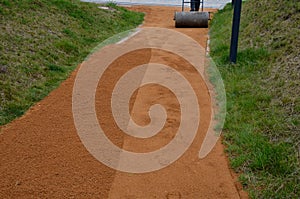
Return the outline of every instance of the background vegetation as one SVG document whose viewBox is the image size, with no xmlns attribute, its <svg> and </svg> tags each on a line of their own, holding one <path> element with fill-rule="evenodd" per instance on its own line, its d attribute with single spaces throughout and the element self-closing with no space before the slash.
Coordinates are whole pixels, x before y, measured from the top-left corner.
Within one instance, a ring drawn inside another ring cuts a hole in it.
<svg viewBox="0 0 300 199">
<path fill-rule="evenodd" d="M 80 63 L 81 63 L 93 48 L 102 41 L 115 34 L 135 27 L 143 22 L 143 14 L 133 12 L 117 7 L 113 3 L 108 5 L 112 8 L 108 10 L 98 9 L 99 5 L 90 3 L 84 3 L 77 0 L 0 0 L 0 39 L 1 43 L 0 48 L 0 125 L 5 124 L 24 113 L 32 105 L 46 96 L 52 90 L 57 87 L 62 80 L 66 79 L 72 70 Z"/>
<path fill-rule="evenodd" d="M 300 137 L 300 41 L 300 2 L 296 0 L 273 1 L 265 0 L 249 0 L 243 3 L 238 59 L 237 64 L 230 64 L 228 60 L 232 21 L 232 8 L 230 4 L 215 14 L 211 26 L 211 54 L 219 69 L 224 80 L 227 96 L 227 116 L 224 131 L 224 142 L 227 146 L 227 151 L 230 157 L 231 166 L 240 174 L 240 179 L 243 185 L 249 192 L 252 198 L 300 198 L 300 169 L 299 165 Z"/>
</svg>

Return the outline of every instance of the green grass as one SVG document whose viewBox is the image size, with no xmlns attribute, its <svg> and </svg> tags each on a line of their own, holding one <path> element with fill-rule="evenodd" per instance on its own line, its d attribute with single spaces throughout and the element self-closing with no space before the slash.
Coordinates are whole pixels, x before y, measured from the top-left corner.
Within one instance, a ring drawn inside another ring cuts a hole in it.
<svg viewBox="0 0 300 199">
<path fill-rule="evenodd" d="M 0 100 L 0 125 L 3 125 L 20 116 L 30 107 L 36 102 L 42 99 L 51 91 L 59 85 L 61 81 L 65 80 L 76 67 L 91 51 L 95 47 L 102 41 L 113 35 L 133 28 L 139 25 L 143 20 L 143 14 L 129 11 L 118 7 L 112 3 L 107 4 L 112 10 L 103 10 L 98 8 L 99 5 L 90 3 L 84 3 L 77 0 L 0 0 Z"/>
<path fill-rule="evenodd" d="M 224 127 L 224 142 L 227 146 L 226 150 L 230 157 L 231 167 L 237 172 L 241 174 L 239 179 L 252 198 L 298 198 L 300 194 L 300 167 L 299 161 L 300 139 L 300 67 L 300 59 L 299 55 L 300 43 L 299 37 L 300 33 L 300 1 L 272 1 L 264 0 L 258 1 L 250 0 L 243 3 L 238 57 L 236 65 L 229 63 L 229 53 L 232 17 L 232 9 L 230 5 L 219 11 L 213 18 L 210 31 L 211 39 L 211 55 L 221 73 L 225 86 L 227 98 L 227 115 Z"/>
</svg>

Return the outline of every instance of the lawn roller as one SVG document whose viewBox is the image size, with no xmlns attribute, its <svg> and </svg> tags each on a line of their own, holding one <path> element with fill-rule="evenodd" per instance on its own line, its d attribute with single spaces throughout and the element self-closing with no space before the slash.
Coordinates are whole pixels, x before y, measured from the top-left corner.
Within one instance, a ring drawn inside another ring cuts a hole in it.
<svg viewBox="0 0 300 199">
<path fill-rule="evenodd" d="M 175 26 L 176 28 L 187 27 L 191 27 L 206 28 L 208 27 L 209 13 L 210 12 L 203 12 L 203 0 L 192 0 L 188 1 L 182 0 L 182 11 L 180 12 L 175 12 L 174 21 L 175 19 Z M 185 4 L 190 4 L 190 8 L 191 8 L 190 12 L 187 12 L 183 9 L 185 8 Z M 199 9 L 201 6 L 201 11 L 199 11 Z"/>
</svg>

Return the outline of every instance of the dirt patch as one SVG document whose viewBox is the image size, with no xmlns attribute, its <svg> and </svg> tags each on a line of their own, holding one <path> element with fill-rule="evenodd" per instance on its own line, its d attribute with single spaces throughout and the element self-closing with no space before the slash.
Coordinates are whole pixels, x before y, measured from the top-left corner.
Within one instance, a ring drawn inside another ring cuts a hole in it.
<svg viewBox="0 0 300 199">
<path fill-rule="evenodd" d="M 62 85 L 43 100 L 30 109 L 23 117 L 2 128 L 0 136 L 0 179 L 0 198 L 8 198 L 48 197 L 55 198 L 69 197 L 82 198 L 240 198 L 240 194 L 235 185 L 235 181 L 232 177 L 229 169 L 223 147 L 219 141 L 211 153 L 206 158 L 199 160 L 198 152 L 208 127 L 211 115 L 211 104 L 208 91 L 203 81 L 190 65 L 184 60 L 171 53 L 150 49 L 145 49 L 121 58 L 112 64 L 106 72 L 105 79 L 100 80 L 96 95 L 97 116 L 109 139 L 118 146 L 131 151 L 145 152 L 157 149 L 167 144 L 172 138 L 180 120 L 180 111 L 178 102 L 172 92 L 165 88 L 154 84 L 142 87 L 133 95 L 130 101 L 130 108 L 134 120 L 139 124 L 143 125 L 149 123 L 147 111 L 152 104 L 159 103 L 164 105 L 168 113 L 166 124 L 159 134 L 151 138 L 151 142 L 131 137 L 122 133 L 113 120 L 110 108 L 110 97 L 115 81 L 129 68 L 117 66 L 126 64 L 130 67 L 144 63 L 155 62 L 162 63 L 175 68 L 187 78 L 197 92 L 201 114 L 200 127 L 196 137 L 190 148 L 179 160 L 167 167 L 158 171 L 142 174 L 132 174 L 116 171 L 102 164 L 93 157 L 85 148 L 78 137 L 74 124 L 72 112 L 72 90 L 77 71 L 72 74 Z M 144 26 L 153 27 L 162 27 L 174 29 L 173 15 L 175 10 L 180 9 L 173 7 L 149 7 L 137 6 L 129 9 L 145 12 L 146 16 Z M 208 29 L 176 29 L 194 39 L 205 48 L 206 44 Z M 132 61 L 128 65 L 128 60 Z"/>
</svg>

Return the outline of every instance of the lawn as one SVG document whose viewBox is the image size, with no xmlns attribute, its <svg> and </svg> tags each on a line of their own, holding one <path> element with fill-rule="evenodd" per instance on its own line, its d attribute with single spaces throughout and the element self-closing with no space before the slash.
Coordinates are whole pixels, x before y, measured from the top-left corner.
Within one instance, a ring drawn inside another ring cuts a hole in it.
<svg viewBox="0 0 300 199">
<path fill-rule="evenodd" d="M 33 104 L 47 96 L 49 92 L 58 87 L 61 82 L 66 79 L 69 75 L 85 58 L 97 44 L 110 37 L 118 33 L 134 28 L 143 22 L 143 14 L 134 12 L 118 7 L 111 3 L 107 5 L 112 8 L 108 10 L 99 9 L 97 4 L 80 2 L 79 0 L 0 0 L 0 41 L 1 39 L 0 51 L 0 125 L 3 125 L 24 114 Z"/>
<path fill-rule="evenodd" d="M 281 2 L 264 0 L 258 1 L 250 0 L 243 2 L 238 58 L 236 64 L 229 64 L 229 50 L 233 11 L 231 5 L 227 5 L 224 9 L 215 14 L 211 24 L 210 34 L 211 38 L 211 55 L 221 73 L 225 86 L 227 98 L 227 116 L 224 128 L 224 141 L 228 155 L 229 153 L 231 167 L 239 174 L 241 182 L 252 198 L 298 198 L 300 194 L 300 167 L 299 161 L 300 139 L 300 59 L 299 55 L 300 43 L 299 37 L 300 33 L 300 1 L 287 1 Z"/>
</svg>

